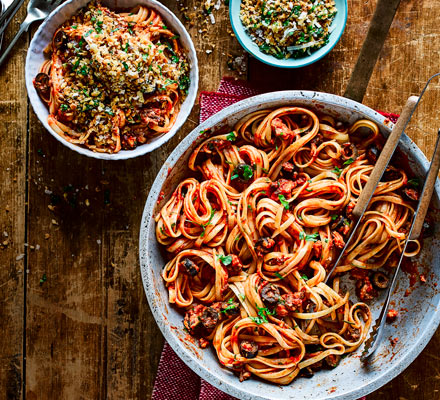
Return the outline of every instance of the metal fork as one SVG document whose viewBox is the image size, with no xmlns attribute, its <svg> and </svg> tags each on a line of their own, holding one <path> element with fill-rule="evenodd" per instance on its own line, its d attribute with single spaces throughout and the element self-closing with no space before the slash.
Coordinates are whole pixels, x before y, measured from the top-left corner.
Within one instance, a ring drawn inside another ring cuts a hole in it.
<svg viewBox="0 0 440 400">
<path fill-rule="evenodd" d="M 426 176 L 419 202 L 413 217 L 412 223 L 407 237 L 404 243 L 397 267 L 395 269 L 382 310 L 372 329 L 369 337 L 365 343 L 361 357 L 361 361 L 365 362 L 378 348 L 383 333 L 386 317 L 392 294 L 394 290 L 400 266 L 407 246 L 409 241 L 417 239 L 421 233 L 426 214 L 430 205 L 430 201 L 433 193 L 440 166 L 440 130 L 439 130 L 434 152 L 428 172 Z"/>
<path fill-rule="evenodd" d="M 27 7 L 27 15 L 25 19 L 20 26 L 19 30 L 9 45 L 0 58 L 0 66 L 2 65 L 11 50 L 21 35 L 28 30 L 29 26 L 34 22 L 45 19 L 53 10 L 61 4 L 63 0 L 30 0 Z"/>
</svg>

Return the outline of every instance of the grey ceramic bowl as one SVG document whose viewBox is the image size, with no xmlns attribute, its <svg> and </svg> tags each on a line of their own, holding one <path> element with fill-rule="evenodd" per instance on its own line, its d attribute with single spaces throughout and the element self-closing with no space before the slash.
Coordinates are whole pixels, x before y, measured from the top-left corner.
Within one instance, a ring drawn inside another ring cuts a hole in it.
<svg viewBox="0 0 440 400">
<path fill-rule="evenodd" d="M 231 127 L 243 116 L 259 109 L 289 105 L 302 105 L 331 115 L 350 124 L 360 118 L 367 118 L 377 123 L 386 137 L 393 125 L 381 115 L 369 108 L 353 101 L 330 94 L 300 91 L 285 91 L 256 96 L 232 105 L 213 116 L 190 133 L 174 150 L 161 169 L 150 191 L 142 218 L 140 236 L 140 265 L 145 292 L 152 312 L 165 338 L 180 357 L 193 371 L 218 388 L 240 399 L 303 399 L 312 400 L 335 399 L 356 399 L 371 392 L 385 384 L 404 370 L 421 352 L 438 327 L 440 320 L 440 286 L 435 286 L 440 280 L 439 234 L 425 241 L 423 250 L 418 259 L 427 278 L 426 284 L 417 284 L 411 295 L 406 297 L 405 292 L 409 285 L 408 275 L 400 273 L 397 288 L 393 296 L 394 308 L 403 310 L 397 323 L 386 327 L 383 341 L 368 368 L 362 366 L 359 357 L 362 348 L 352 355 L 345 358 L 336 369 L 317 372 L 312 379 L 300 378 L 283 387 L 264 382 L 254 378 L 241 383 L 230 371 L 221 367 L 213 351 L 209 349 L 201 350 L 197 345 L 185 340 L 186 334 L 182 328 L 182 315 L 168 303 L 168 294 L 160 274 L 165 262 L 163 251 L 156 241 L 154 216 L 163 205 L 179 182 L 188 175 L 187 160 L 192 151 L 201 140 L 200 131 L 210 128 Z M 429 164 L 421 150 L 404 134 L 399 147 L 407 155 L 410 168 L 421 177 L 425 176 Z M 440 184 L 437 180 L 433 201 L 434 207 L 439 208 Z M 379 298 L 372 306 L 373 316 L 377 318 L 381 302 Z M 398 337 L 399 341 L 393 348 L 390 344 L 388 337 Z M 162 189 L 166 197 L 158 202 Z"/>
<path fill-rule="evenodd" d="M 151 152 L 165 143 L 174 136 L 189 116 L 196 98 L 198 89 L 198 64 L 196 52 L 190 36 L 181 22 L 169 9 L 156 0 L 102 0 L 102 4 L 112 9 L 129 9 L 139 5 L 144 5 L 153 9 L 159 13 L 171 30 L 180 36 L 181 43 L 186 52 L 190 66 L 190 77 L 191 81 L 187 96 L 182 104 L 175 123 L 169 132 L 151 139 L 148 143 L 139 146 L 132 150 L 122 150 L 116 154 L 99 153 L 71 143 L 60 136 L 49 126 L 47 119 L 49 114 L 48 109 L 38 95 L 33 85 L 33 81 L 46 57 L 43 52 L 50 42 L 56 29 L 92 0 L 68 0 L 54 10 L 39 27 L 31 42 L 27 53 L 25 71 L 25 78 L 28 95 L 33 109 L 40 121 L 52 136 L 69 148 L 85 156 L 106 160 L 117 160 L 133 158 Z"/>
</svg>

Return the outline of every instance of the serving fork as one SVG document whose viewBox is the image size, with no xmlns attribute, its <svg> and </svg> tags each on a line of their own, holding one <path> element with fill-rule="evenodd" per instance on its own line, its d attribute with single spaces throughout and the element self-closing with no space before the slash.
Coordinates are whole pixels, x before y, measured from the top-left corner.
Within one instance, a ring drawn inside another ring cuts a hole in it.
<svg viewBox="0 0 440 400">
<path fill-rule="evenodd" d="M 410 240 L 416 240 L 420 235 L 423 227 L 423 223 L 426 216 L 434 189 L 440 166 L 440 130 L 439 130 L 434 152 L 432 158 L 431 162 L 420 197 L 419 202 L 413 217 L 410 229 L 403 246 L 398 264 L 393 273 L 392 279 L 388 289 L 387 295 L 383 306 L 381 312 L 372 329 L 369 337 L 365 343 L 361 358 L 362 361 L 367 361 L 370 356 L 375 352 L 380 342 L 383 330 L 385 324 L 387 311 L 390 303 L 391 297 L 395 287 L 400 266 L 404 256 L 405 251 Z"/>
<path fill-rule="evenodd" d="M 25 19 L 21 24 L 19 29 L 17 33 L 9 45 L 0 58 L 0 66 L 2 65 L 11 50 L 21 35 L 28 30 L 30 25 L 34 22 L 39 21 L 44 19 L 57 7 L 64 1 L 62 0 L 30 0 L 27 7 L 27 15 Z"/>
<path fill-rule="evenodd" d="M 438 73 L 429 78 L 419 97 L 411 96 L 407 101 L 397 122 L 394 126 L 383 148 L 366 184 L 361 193 L 355 207 L 352 212 L 354 222 L 349 232 L 349 236 L 333 267 L 329 272 L 325 281 L 327 284 L 343 257 L 345 252 L 349 246 L 374 194 L 376 188 L 390 162 L 392 156 L 396 149 L 402 134 L 408 125 L 420 101 L 432 80 L 440 74 Z M 440 129 L 431 162 L 417 207 L 412 219 L 410 230 L 405 240 L 398 264 L 393 273 L 391 283 L 388 287 L 387 295 L 379 316 L 375 322 L 368 339 L 365 343 L 361 358 L 365 362 L 375 352 L 380 342 L 384 328 L 388 309 L 393 291 L 396 284 L 397 278 L 407 245 L 409 241 L 417 239 L 420 235 L 434 189 L 436 180 L 440 167 Z"/>
</svg>

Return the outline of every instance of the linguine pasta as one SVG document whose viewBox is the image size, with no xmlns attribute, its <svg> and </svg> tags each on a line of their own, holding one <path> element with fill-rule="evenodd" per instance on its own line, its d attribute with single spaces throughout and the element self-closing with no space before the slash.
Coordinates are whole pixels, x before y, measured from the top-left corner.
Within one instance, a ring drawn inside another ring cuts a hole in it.
<svg viewBox="0 0 440 400">
<path fill-rule="evenodd" d="M 277 384 L 289 384 L 298 374 L 308 376 L 322 367 L 334 368 L 342 356 L 353 352 L 364 342 L 371 323 L 371 314 L 367 304 L 386 283 L 386 273 L 376 271 L 385 266 L 391 269 L 400 253 L 413 213 L 417 192 L 409 187 L 407 176 L 403 169 L 389 167 L 377 189 L 353 241 L 330 284 L 323 283 L 344 244 L 352 221 L 351 212 L 373 168 L 382 141 L 377 124 L 367 120 L 360 120 L 349 126 L 303 107 L 289 106 L 250 113 L 237 123 L 231 133 L 214 133 L 191 153 L 188 166 L 195 173 L 180 183 L 156 217 L 156 237 L 170 255 L 170 260 L 164 267 L 162 275 L 169 292 L 169 301 L 185 312 L 184 327 L 204 347 L 212 343 L 220 363 L 235 372 L 243 380 L 253 375 Z M 356 282 L 356 293 L 351 293 L 340 283 L 340 274 L 348 272 Z M 421 247 L 416 241 L 414 251 L 405 255 L 413 256 Z"/>
</svg>

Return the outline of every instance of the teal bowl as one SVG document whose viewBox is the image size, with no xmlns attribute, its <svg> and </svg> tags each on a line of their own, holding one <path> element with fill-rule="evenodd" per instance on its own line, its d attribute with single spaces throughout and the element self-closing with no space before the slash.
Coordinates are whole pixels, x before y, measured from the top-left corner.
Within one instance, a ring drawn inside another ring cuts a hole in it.
<svg viewBox="0 0 440 400">
<path fill-rule="evenodd" d="M 333 30 L 329 37 L 329 43 L 314 52 L 310 55 L 295 59 L 291 58 L 287 59 L 278 59 L 273 56 L 263 53 L 246 32 L 244 27 L 240 19 L 240 10 L 241 0 L 230 0 L 230 4 L 229 11 L 231 24 L 234 32 L 241 46 L 249 53 L 262 62 L 275 67 L 286 68 L 300 68 L 311 64 L 319 60 L 329 53 L 341 38 L 345 28 L 347 20 L 347 0 L 335 0 L 337 11 L 335 18 L 332 24 Z"/>
</svg>

